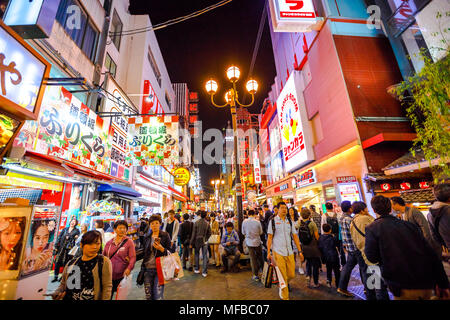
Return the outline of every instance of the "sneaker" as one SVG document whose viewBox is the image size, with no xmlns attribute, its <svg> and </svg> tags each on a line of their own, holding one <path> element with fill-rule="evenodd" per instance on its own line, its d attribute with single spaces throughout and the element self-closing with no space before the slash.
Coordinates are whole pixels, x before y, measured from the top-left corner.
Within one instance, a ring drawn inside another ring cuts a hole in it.
<svg viewBox="0 0 450 320">
<path fill-rule="evenodd" d="M 327 286 L 328 288 L 332 288 L 332 285 L 330 281 L 327 281 Z"/>
<path fill-rule="evenodd" d="M 196 274 L 199 274 L 201 272 L 198 270 L 194 270 L 195 275 Z"/>
<path fill-rule="evenodd" d="M 351 293 L 349 291 L 338 288 L 337 291 L 340 294 L 346 297 L 353 297 L 355 296 Z"/>
<path fill-rule="evenodd" d="M 318 284 L 315 284 L 311 287 L 314 288 L 319 288 L 320 286 L 319 282 Z"/>
<path fill-rule="evenodd" d="M 304 275 L 305 273 L 303 268 L 301 267 L 299 267 L 298 270 L 299 274 Z"/>
<path fill-rule="evenodd" d="M 206 278 L 207 277 L 207 273 L 202 273 L 202 276 Z"/>
<path fill-rule="evenodd" d="M 59 279 L 57 278 L 55 278 L 50 282 L 54 283 L 55 282 L 59 282 Z"/>
<path fill-rule="evenodd" d="M 252 276 L 252 280 L 255 281 L 260 281 L 260 278 L 257 276 Z"/>
</svg>

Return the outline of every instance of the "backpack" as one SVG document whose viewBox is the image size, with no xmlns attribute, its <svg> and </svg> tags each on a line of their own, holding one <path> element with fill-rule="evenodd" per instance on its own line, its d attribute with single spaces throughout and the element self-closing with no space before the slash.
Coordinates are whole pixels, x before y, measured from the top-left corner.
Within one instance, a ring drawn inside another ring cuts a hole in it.
<svg viewBox="0 0 450 320">
<path fill-rule="evenodd" d="M 308 222 L 301 221 L 300 226 L 298 232 L 299 239 L 300 241 L 303 245 L 307 245 L 311 243 L 313 239 L 309 226 L 309 225 L 311 221 L 306 221 Z"/>
<path fill-rule="evenodd" d="M 429 224 L 433 233 L 435 237 L 442 246 L 447 247 L 445 242 L 442 237 L 439 231 L 439 227 L 440 221 L 445 211 L 449 209 L 449 206 L 444 206 L 446 207 L 442 207 L 438 214 L 434 217 L 431 216 L 431 218 L 432 222 L 434 218 L 434 227 L 430 222 Z"/>
<path fill-rule="evenodd" d="M 326 218 L 327 224 L 329 224 L 330 225 L 332 230 L 332 234 L 337 235 L 339 234 L 339 224 L 336 218 L 328 217 Z"/>
</svg>

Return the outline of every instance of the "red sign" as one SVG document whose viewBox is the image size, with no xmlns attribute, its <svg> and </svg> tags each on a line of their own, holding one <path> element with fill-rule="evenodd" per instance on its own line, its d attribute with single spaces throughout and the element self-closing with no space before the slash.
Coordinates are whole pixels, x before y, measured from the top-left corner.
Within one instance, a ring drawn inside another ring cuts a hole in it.
<svg viewBox="0 0 450 320">
<path fill-rule="evenodd" d="M 400 184 L 401 188 L 401 189 L 406 190 L 412 189 L 411 188 L 411 184 L 407 182 L 403 183 Z"/>
<path fill-rule="evenodd" d="M 385 191 L 388 191 L 392 189 L 392 186 L 390 184 L 386 183 L 382 184 L 381 185 L 381 189 Z"/>
<path fill-rule="evenodd" d="M 337 182 L 338 184 L 343 183 L 348 183 L 357 182 L 357 178 L 354 176 L 343 176 L 341 177 L 337 177 Z"/>
</svg>

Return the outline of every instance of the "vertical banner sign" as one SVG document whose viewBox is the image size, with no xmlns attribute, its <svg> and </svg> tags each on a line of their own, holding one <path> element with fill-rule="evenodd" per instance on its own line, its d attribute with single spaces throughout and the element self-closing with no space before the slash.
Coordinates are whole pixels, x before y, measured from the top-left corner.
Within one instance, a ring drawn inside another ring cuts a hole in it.
<svg viewBox="0 0 450 320">
<path fill-rule="evenodd" d="M 258 152 L 256 151 L 253 152 L 254 166 L 254 175 L 255 179 L 254 183 L 256 184 L 260 184 L 262 182 L 261 179 L 260 160 L 259 162 Z"/>
<path fill-rule="evenodd" d="M 122 115 L 118 115 L 110 118 L 110 124 L 109 129 L 108 142 L 111 147 L 111 162 L 108 169 L 110 175 L 130 182 L 130 165 L 126 162 L 126 157 L 128 153 L 128 119 Z M 126 97 L 118 87 L 114 81 L 110 80 L 108 86 L 108 90 L 115 97 L 107 100 L 105 108 L 105 112 L 111 112 L 127 114 L 130 112 L 127 107 L 133 105 Z"/>
<path fill-rule="evenodd" d="M 49 86 L 46 90 L 40 113 L 37 122 L 31 121 L 27 121 L 19 135 L 14 142 L 14 146 L 21 146 L 35 152 L 65 160 L 102 173 L 108 173 L 108 169 L 110 160 L 110 149 L 107 143 L 108 139 L 107 129 L 104 130 L 103 119 L 97 116 L 95 112 L 91 110 L 64 88 L 59 86 Z"/>
<path fill-rule="evenodd" d="M 158 113 L 159 110 L 163 111 L 163 109 L 157 97 L 155 92 L 152 87 L 149 80 L 145 80 L 144 83 L 143 93 L 142 108 L 142 113 L 145 114 Z"/>
<path fill-rule="evenodd" d="M 129 154 L 127 161 L 136 166 L 159 165 L 170 166 L 179 164 L 179 135 L 178 116 L 142 116 L 138 117 L 129 118 Z"/>
<path fill-rule="evenodd" d="M 307 164 L 315 159 L 312 145 L 312 132 L 310 124 L 308 120 L 304 98 L 302 93 L 304 88 L 303 79 L 298 71 L 293 71 L 277 100 L 277 106 L 279 118 L 279 125 L 281 136 L 284 159 L 286 171 L 290 172 Z"/>
</svg>

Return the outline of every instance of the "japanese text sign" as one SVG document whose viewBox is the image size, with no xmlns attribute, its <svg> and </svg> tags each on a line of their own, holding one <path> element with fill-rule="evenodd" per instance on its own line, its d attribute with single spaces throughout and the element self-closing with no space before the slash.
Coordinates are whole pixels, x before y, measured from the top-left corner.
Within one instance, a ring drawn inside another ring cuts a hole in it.
<svg viewBox="0 0 450 320">
<path fill-rule="evenodd" d="M 159 165 L 170 166 L 179 164 L 179 137 L 178 116 L 141 116 L 137 117 L 129 118 L 129 156 L 127 160 L 136 166 Z"/>
</svg>

